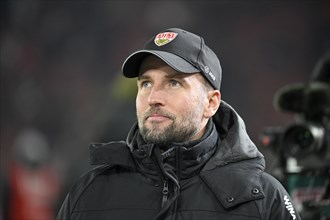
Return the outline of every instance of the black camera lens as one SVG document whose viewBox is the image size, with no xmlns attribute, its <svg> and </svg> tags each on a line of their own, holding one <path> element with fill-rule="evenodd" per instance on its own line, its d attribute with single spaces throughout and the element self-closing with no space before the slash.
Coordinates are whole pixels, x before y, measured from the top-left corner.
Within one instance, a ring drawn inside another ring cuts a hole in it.
<svg viewBox="0 0 330 220">
<path fill-rule="evenodd" d="M 297 157 L 306 155 L 310 153 L 319 151 L 323 143 L 324 129 L 321 127 L 309 124 L 295 124 L 297 125 L 290 126 L 285 132 L 283 136 L 283 140 L 284 150 L 287 156 Z"/>
<path fill-rule="evenodd" d="M 305 129 L 306 128 L 302 128 L 294 131 L 292 132 L 296 132 L 293 135 L 294 141 L 303 149 L 308 149 L 310 147 L 314 140 L 314 138 L 310 131 Z"/>
</svg>

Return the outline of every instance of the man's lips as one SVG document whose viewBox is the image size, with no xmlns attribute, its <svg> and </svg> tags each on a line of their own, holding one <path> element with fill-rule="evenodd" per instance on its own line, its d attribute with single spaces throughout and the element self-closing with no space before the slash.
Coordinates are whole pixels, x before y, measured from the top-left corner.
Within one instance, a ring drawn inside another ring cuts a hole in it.
<svg viewBox="0 0 330 220">
<path fill-rule="evenodd" d="M 149 115 L 146 119 L 148 121 L 158 122 L 162 122 L 170 119 L 169 117 L 161 114 L 153 114 Z"/>
</svg>

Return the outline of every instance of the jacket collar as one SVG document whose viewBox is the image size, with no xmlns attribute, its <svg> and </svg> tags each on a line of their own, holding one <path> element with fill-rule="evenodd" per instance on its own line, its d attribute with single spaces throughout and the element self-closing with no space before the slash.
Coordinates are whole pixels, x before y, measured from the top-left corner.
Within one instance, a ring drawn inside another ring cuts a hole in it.
<svg viewBox="0 0 330 220">
<path fill-rule="evenodd" d="M 163 172 L 174 172 L 178 180 L 182 178 L 185 179 L 190 177 L 200 171 L 207 161 L 212 156 L 216 149 L 218 138 L 218 133 L 211 119 L 210 120 L 204 135 L 200 140 L 182 143 L 174 143 L 169 146 L 163 147 L 164 151 L 154 144 L 146 144 L 140 135 L 136 123 L 132 128 L 126 142 L 128 145 L 138 168 L 141 172 L 156 175 L 158 176 L 160 171 L 157 165 L 161 168 L 166 168 L 167 170 Z"/>
<path fill-rule="evenodd" d="M 146 144 L 142 139 L 138 131 L 137 123 L 133 126 L 129 134 L 126 142 L 122 141 L 118 142 L 100 143 L 94 143 L 90 144 L 90 161 L 91 165 L 101 165 L 108 164 L 125 167 L 131 169 L 137 169 L 146 174 L 153 176 L 159 176 L 159 170 L 156 165 L 155 162 L 162 166 L 166 163 L 166 169 L 170 168 L 172 173 L 173 172 L 177 173 L 178 178 L 188 178 L 200 171 L 207 161 L 212 156 L 216 149 L 218 138 L 218 133 L 212 121 L 209 121 L 205 135 L 200 140 L 191 142 L 181 143 L 175 143 L 167 148 L 167 150 L 163 152 L 154 144 Z"/>
<path fill-rule="evenodd" d="M 263 156 L 252 141 L 247 133 L 244 121 L 242 119 L 231 106 L 224 101 L 222 101 L 217 113 L 213 116 L 213 120 L 215 124 L 219 134 L 220 140 L 216 152 L 204 168 L 204 170 L 211 170 L 217 167 L 226 165 L 230 163 L 256 158 L 260 158 L 261 162 L 264 169 L 264 161 Z"/>
</svg>

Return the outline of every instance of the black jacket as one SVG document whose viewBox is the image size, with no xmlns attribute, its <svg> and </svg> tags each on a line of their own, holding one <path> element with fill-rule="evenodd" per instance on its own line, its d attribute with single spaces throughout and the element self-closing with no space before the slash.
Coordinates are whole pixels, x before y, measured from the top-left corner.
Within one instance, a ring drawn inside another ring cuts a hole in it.
<svg viewBox="0 0 330 220">
<path fill-rule="evenodd" d="M 134 125 L 129 134 L 126 142 L 112 142 L 105 144 L 91 144 L 91 164 L 100 165 L 83 176 L 73 185 L 64 202 L 58 214 L 57 219 L 89 219 L 93 220 L 102 219 L 145 220 L 152 219 L 184 219 L 209 220 L 213 219 L 230 220 L 275 220 L 300 219 L 292 204 L 287 192 L 279 182 L 264 171 L 265 162 L 262 155 L 247 135 L 244 122 L 230 106 L 222 101 L 219 110 L 208 125 L 206 134 L 198 141 L 167 146 L 165 151 L 152 144 L 145 144 L 139 134 L 137 125 Z"/>
</svg>

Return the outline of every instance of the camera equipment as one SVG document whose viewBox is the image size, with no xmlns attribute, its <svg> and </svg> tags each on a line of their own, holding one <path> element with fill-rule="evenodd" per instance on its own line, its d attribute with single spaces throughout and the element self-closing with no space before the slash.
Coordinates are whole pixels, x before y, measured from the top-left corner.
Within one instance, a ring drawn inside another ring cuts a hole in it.
<svg viewBox="0 0 330 220">
<path fill-rule="evenodd" d="M 274 97 L 274 104 L 277 109 L 281 111 L 294 112 L 296 117 L 296 121 L 288 126 L 267 127 L 261 132 L 260 137 L 261 144 L 266 147 L 270 148 L 279 155 L 281 161 L 291 157 L 296 158 L 300 164 L 306 168 L 317 168 L 326 166 L 330 166 L 330 83 L 320 82 L 312 82 L 308 84 L 299 83 L 286 86 L 278 90 Z"/>
<path fill-rule="evenodd" d="M 290 157 L 290 156 L 298 158 L 302 158 L 308 156 L 313 153 L 318 154 L 316 155 L 322 156 L 322 150 L 326 150 L 325 135 L 325 130 L 322 126 L 314 124 L 308 123 L 302 124 L 296 124 L 289 126 L 284 134 L 282 142 L 286 157 Z"/>
<path fill-rule="evenodd" d="M 299 213 L 304 220 L 317 220 L 330 219 L 330 50 L 318 62 L 314 69 L 312 76 L 311 81 L 307 83 L 298 83 L 285 86 L 278 90 L 274 97 L 274 105 L 277 110 L 281 111 L 294 113 L 295 118 L 295 122 L 286 126 L 265 127 L 259 136 L 261 145 L 270 149 L 275 152 L 279 167 L 274 169 L 274 175 L 278 177 L 286 187 L 293 200 Z"/>
</svg>

